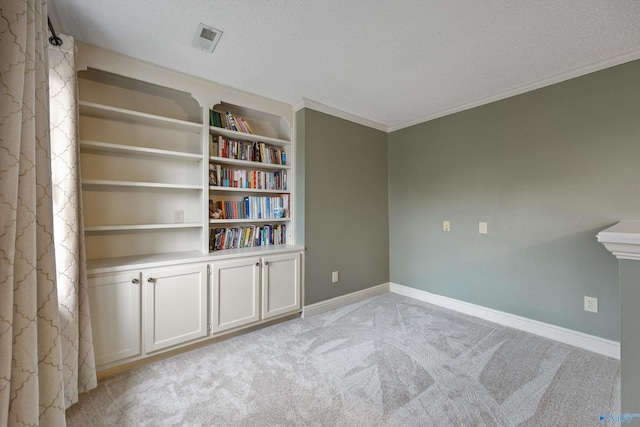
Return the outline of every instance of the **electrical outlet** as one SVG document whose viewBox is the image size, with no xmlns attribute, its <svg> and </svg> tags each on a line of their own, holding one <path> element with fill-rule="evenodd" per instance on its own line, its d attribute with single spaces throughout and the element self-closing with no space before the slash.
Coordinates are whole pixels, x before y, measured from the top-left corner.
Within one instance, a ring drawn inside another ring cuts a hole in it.
<svg viewBox="0 0 640 427">
<path fill-rule="evenodd" d="M 174 213 L 174 222 L 177 223 L 184 223 L 184 210 L 175 210 Z"/>
<path fill-rule="evenodd" d="M 598 299 L 593 297 L 584 296 L 584 310 L 589 312 L 598 313 Z"/>
<path fill-rule="evenodd" d="M 450 232 L 451 230 L 451 228 L 450 221 L 446 220 L 448 221 L 443 221 L 443 231 L 446 232 Z"/>
<path fill-rule="evenodd" d="M 338 271 L 334 271 L 333 273 L 332 271 L 332 283 L 337 283 L 339 280 L 339 273 Z"/>
</svg>

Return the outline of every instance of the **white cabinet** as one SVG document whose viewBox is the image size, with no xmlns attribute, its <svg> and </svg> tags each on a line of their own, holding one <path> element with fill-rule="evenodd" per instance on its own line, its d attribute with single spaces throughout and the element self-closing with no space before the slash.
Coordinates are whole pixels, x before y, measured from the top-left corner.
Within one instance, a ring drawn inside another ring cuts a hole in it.
<svg viewBox="0 0 640 427">
<path fill-rule="evenodd" d="M 96 364 L 100 368 L 117 364 L 113 362 L 138 359 L 146 354 L 207 336 L 207 264 L 187 264 L 177 266 L 92 276 L 88 278 L 92 326 Z M 142 322 L 144 316 L 144 328 Z"/>
<path fill-rule="evenodd" d="M 143 278 L 145 309 L 145 351 L 149 353 L 206 336 L 207 332 L 207 269 L 206 264 L 195 264 L 154 269 L 150 269 L 143 272 Z"/>
<path fill-rule="evenodd" d="M 96 364 L 100 366 L 128 358 L 141 355 L 141 334 L 140 273 L 136 271 L 90 277 L 88 278 L 93 340 Z"/>
<path fill-rule="evenodd" d="M 301 254 L 298 252 L 281 255 L 275 255 L 263 258 L 262 266 L 262 318 L 267 319 L 291 312 L 300 309 L 301 305 L 300 287 L 301 273 L 300 269 L 301 261 Z"/>
<path fill-rule="evenodd" d="M 211 266 L 212 270 L 211 316 L 212 328 L 214 333 L 248 324 L 259 320 L 260 258 L 252 257 L 239 260 L 214 262 Z"/>
<path fill-rule="evenodd" d="M 293 252 L 280 255 L 273 255 L 260 258 L 254 257 L 236 260 L 215 262 L 211 264 L 212 270 L 211 316 L 213 334 L 255 322 L 295 312 L 301 308 L 301 252 Z"/>
<path fill-rule="evenodd" d="M 89 276 L 89 292 L 96 363 L 100 370 L 141 359 L 169 349 L 192 343 L 276 318 L 299 312 L 301 307 L 301 269 L 302 251 L 293 251 L 269 255 L 239 257 L 207 263 L 193 259 L 189 262 L 164 267 L 150 268 L 114 273 L 93 274 Z"/>
</svg>

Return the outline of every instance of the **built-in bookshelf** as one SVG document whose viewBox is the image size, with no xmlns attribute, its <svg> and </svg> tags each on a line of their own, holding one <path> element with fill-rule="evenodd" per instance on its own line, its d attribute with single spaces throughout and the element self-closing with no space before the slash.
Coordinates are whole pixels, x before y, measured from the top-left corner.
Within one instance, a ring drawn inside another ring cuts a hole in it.
<svg viewBox="0 0 640 427">
<path fill-rule="evenodd" d="M 214 105 L 209 114 L 209 153 L 209 209 L 210 235 L 209 248 L 212 252 L 251 247 L 282 245 L 292 241 L 290 186 L 293 154 L 289 128 L 282 132 L 282 119 L 227 104 Z"/>
<path fill-rule="evenodd" d="M 278 114 L 224 102 L 205 106 L 190 93 L 95 69 L 79 71 L 80 150 L 81 154 L 83 202 L 88 265 L 104 265 L 109 258 L 152 257 L 165 258 L 171 254 L 200 252 L 218 254 L 247 248 L 293 244 L 293 150 L 290 121 Z"/>
<path fill-rule="evenodd" d="M 301 310 L 303 247 L 294 244 L 295 145 L 292 141 L 293 108 L 289 105 L 149 64 L 79 42 L 78 49 L 79 126 L 82 197 L 93 339 L 99 372 L 224 335 L 297 314 Z M 212 126 L 210 109 L 229 116 L 239 127 L 223 125 L 221 115 Z"/>
<path fill-rule="evenodd" d="M 86 249 L 89 266 L 95 260 L 187 251 L 202 250 L 202 241 L 209 232 L 200 206 L 207 187 L 202 177 L 204 154 L 202 142 L 203 130 L 201 109 L 196 100 L 186 94 L 100 71 L 89 70 L 79 72 L 79 92 L 80 142 Z"/>
</svg>

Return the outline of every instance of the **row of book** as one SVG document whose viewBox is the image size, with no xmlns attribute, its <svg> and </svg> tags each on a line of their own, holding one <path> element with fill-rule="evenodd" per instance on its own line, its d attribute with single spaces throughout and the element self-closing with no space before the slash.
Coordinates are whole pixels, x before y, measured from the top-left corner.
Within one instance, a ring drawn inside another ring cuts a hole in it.
<svg viewBox="0 0 640 427">
<path fill-rule="evenodd" d="M 270 171 L 231 169 L 217 164 L 209 163 L 209 185 L 214 186 L 255 189 L 274 190 L 283 191 L 287 190 L 287 174 L 286 170 Z"/>
<path fill-rule="evenodd" d="M 242 132 L 252 134 L 254 133 L 250 126 L 248 122 L 241 117 L 233 114 L 229 111 L 225 113 L 212 110 L 210 110 L 210 126 L 213 126 L 230 130 Z"/>
<path fill-rule="evenodd" d="M 286 165 L 286 155 L 285 151 L 278 147 L 271 146 L 261 142 L 229 140 L 221 136 L 216 136 L 210 135 L 211 155 L 219 157 L 256 162 L 271 164 Z"/>
<path fill-rule="evenodd" d="M 253 225 L 238 227 L 218 228 L 212 229 L 210 233 L 209 250 L 212 251 L 250 247 L 278 245 L 286 243 L 286 224 L 266 224 L 258 226 Z"/>
<path fill-rule="evenodd" d="M 239 201 L 231 200 L 233 201 L 215 201 L 213 211 L 219 213 L 221 219 L 277 219 L 289 217 L 289 195 L 285 194 L 281 195 L 268 197 L 262 196 L 248 196 Z"/>
</svg>

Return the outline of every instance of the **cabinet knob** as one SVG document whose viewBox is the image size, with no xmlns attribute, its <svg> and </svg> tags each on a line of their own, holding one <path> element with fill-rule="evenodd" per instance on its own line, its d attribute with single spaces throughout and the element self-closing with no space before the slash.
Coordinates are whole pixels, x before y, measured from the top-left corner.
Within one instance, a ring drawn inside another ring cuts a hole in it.
<svg viewBox="0 0 640 427">
<path fill-rule="evenodd" d="M 150 283 L 152 283 L 156 280 L 155 279 L 150 277 L 146 280 Z"/>
<path fill-rule="evenodd" d="M 265 265 L 269 265 L 269 262 L 267 261 L 265 261 Z"/>
<path fill-rule="evenodd" d="M 257 266 L 260 266 L 260 263 L 258 262 L 257 261 L 255 265 Z"/>
<path fill-rule="evenodd" d="M 139 282 L 139 280 L 134 278 L 131 282 L 131 283 L 136 284 L 140 283 Z"/>
</svg>

